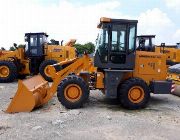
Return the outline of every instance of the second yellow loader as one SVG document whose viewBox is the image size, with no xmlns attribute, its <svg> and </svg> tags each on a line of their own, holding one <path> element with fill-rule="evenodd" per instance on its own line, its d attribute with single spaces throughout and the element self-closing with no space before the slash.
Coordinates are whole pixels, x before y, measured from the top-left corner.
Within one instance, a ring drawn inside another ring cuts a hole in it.
<svg viewBox="0 0 180 140">
<path fill-rule="evenodd" d="M 48 35 L 45 33 L 26 33 L 25 35 L 25 39 L 26 43 L 25 48 L 17 48 L 15 45 L 16 49 L 15 51 L 0 51 L 0 81 L 1 83 L 10 82 L 14 81 L 14 80 L 19 78 L 23 78 L 28 75 L 35 75 L 39 73 L 48 81 L 52 81 L 52 80 L 49 74 L 48 65 L 56 64 L 57 63 L 63 61 L 72 59 L 77 57 L 76 49 L 72 46 L 75 44 L 76 40 L 73 39 L 71 40 L 63 46 L 62 43 L 60 46 L 58 41 L 53 41 L 53 43 L 48 43 L 47 40 Z M 56 69 L 58 70 L 62 69 L 62 67 L 57 65 Z"/>
</svg>

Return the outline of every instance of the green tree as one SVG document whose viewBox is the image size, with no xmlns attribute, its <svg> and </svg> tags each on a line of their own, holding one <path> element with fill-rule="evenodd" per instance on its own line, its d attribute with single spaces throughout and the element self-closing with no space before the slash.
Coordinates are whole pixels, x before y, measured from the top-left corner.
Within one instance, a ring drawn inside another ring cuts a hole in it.
<svg viewBox="0 0 180 140">
<path fill-rule="evenodd" d="M 25 48 L 25 45 L 24 44 L 20 44 L 19 46 L 18 44 L 18 48 Z"/>
<path fill-rule="evenodd" d="M 95 49 L 95 45 L 91 42 L 89 42 L 85 44 L 75 44 L 74 46 L 77 50 L 78 54 L 83 54 L 85 51 L 89 54 L 93 53 Z"/>
<path fill-rule="evenodd" d="M 93 53 L 95 49 L 95 45 L 91 42 L 89 42 L 85 44 L 84 45 L 85 48 L 89 54 Z"/>
<path fill-rule="evenodd" d="M 15 47 L 11 46 L 9 50 L 11 51 L 15 51 L 16 50 Z"/>
<path fill-rule="evenodd" d="M 78 54 L 83 54 L 84 50 L 83 45 L 79 44 L 75 44 L 74 46 L 77 50 Z"/>
<path fill-rule="evenodd" d="M 9 50 L 12 51 L 14 51 L 19 48 L 25 48 L 25 46 L 26 45 L 22 44 L 17 45 L 15 42 L 13 45 L 14 46 L 11 46 Z"/>
</svg>

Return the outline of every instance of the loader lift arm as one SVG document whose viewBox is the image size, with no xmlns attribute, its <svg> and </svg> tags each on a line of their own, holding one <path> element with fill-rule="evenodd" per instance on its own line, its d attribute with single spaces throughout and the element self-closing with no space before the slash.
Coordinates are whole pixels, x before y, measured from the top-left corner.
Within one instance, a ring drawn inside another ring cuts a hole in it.
<svg viewBox="0 0 180 140">
<path fill-rule="evenodd" d="M 52 86 L 47 90 L 47 95 L 45 99 L 44 98 L 44 103 L 48 102 L 57 91 L 57 88 L 61 81 L 67 76 L 72 73 L 77 74 L 81 72 L 82 71 L 88 71 L 92 65 L 92 63 L 90 63 L 90 59 L 88 55 L 84 55 L 82 58 L 78 58 L 68 61 L 71 63 L 73 63 L 64 69 L 58 72 L 56 72 L 55 66 L 59 65 L 63 65 L 62 64 L 67 62 L 65 61 L 61 62 L 57 64 L 50 66 L 49 67 L 51 74 L 51 76 L 53 80 Z"/>
<path fill-rule="evenodd" d="M 23 81 L 19 80 L 18 85 L 18 89 L 14 97 L 11 102 L 6 111 L 8 113 L 25 112 L 29 112 L 38 107 L 41 106 L 49 101 L 57 91 L 58 86 L 63 79 L 67 76 L 72 73 L 77 74 L 81 72 L 82 71 L 88 71 L 92 66 L 92 62 L 90 58 L 86 53 L 84 56 L 80 58 L 76 58 L 68 61 L 64 61 L 54 65 L 48 67 L 51 74 L 53 81 L 52 85 L 50 87 L 48 83 L 48 82 L 43 79 L 40 75 L 32 77 L 32 78 L 24 80 Z M 57 73 L 55 68 L 57 65 L 61 65 L 66 64 L 69 63 L 71 64 Z"/>
</svg>

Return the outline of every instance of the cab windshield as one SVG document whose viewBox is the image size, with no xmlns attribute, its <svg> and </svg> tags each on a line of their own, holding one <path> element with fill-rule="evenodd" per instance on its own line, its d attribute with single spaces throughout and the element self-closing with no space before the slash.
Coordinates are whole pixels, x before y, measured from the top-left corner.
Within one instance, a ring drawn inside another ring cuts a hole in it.
<svg viewBox="0 0 180 140">
<path fill-rule="evenodd" d="M 135 25 L 131 25 L 127 26 L 126 24 L 120 24 L 122 25 L 116 24 L 110 25 L 112 26 L 103 25 L 103 29 L 100 29 L 98 36 L 96 40 L 96 48 L 95 52 L 98 52 L 100 59 L 102 63 L 106 63 L 109 61 L 111 61 L 113 63 L 121 63 L 121 61 L 118 59 L 122 59 L 121 54 L 125 54 L 126 52 L 130 53 L 134 51 L 135 47 L 136 29 Z M 128 39 L 129 39 L 127 42 L 127 35 L 129 36 Z M 124 62 L 124 61 L 122 62 L 123 64 Z M 127 43 L 128 41 L 128 45 Z"/>
<path fill-rule="evenodd" d="M 103 62 L 107 62 L 108 54 L 108 33 L 107 29 L 100 29 L 98 36 L 96 40 L 96 51 L 94 52 L 98 51 L 100 56 L 101 61 Z"/>
</svg>

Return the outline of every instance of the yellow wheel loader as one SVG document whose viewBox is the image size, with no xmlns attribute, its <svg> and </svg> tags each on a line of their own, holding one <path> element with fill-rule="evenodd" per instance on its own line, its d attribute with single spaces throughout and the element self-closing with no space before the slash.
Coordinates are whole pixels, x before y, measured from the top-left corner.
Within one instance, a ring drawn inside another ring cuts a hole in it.
<svg viewBox="0 0 180 140">
<path fill-rule="evenodd" d="M 136 50 L 137 20 L 114 19 L 106 18 L 101 18 L 98 27 L 100 30 L 97 40 L 93 63 L 88 55 L 85 53 L 83 57 L 61 62 L 50 66 L 48 66 L 49 72 L 53 80 L 51 87 L 40 75 L 21 81 L 19 81 L 17 93 L 12 100 L 6 111 L 7 113 L 24 112 L 32 111 L 35 108 L 47 103 L 54 95 L 57 91 L 58 100 L 67 108 L 72 109 L 82 107 L 88 99 L 90 90 L 98 89 L 104 93 L 106 97 L 113 99 L 117 97 L 123 107 L 129 109 L 138 109 L 146 107 L 150 99 L 150 93 L 159 94 L 170 94 L 173 87 L 172 81 L 166 80 L 167 75 L 166 58 L 165 54 L 154 52 Z M 70 64 L 60 71 L 57 72 L 55 67 L 66 64 Z"/>
<path fill-rule="evenodd" d="M 166 55 L 167 61 L 167 65 L 171 66 L 176 64 L 180 63 L 180 46 L 178 42 L 177 45 L 165 45 L 165 43 L 163 43 L 159 46 L 156 46 L 156 52 L 164 53 Z"/>
<path fill-rule="evenodd" d="M 165 45 L 165 43 L 161 43 L 161 45 L 158 45 L 160 46 L 154 44 L 155 35 L 139 35 L 141 36 L 137 36 L 137 50 L 146 51 L 154 51 L 160 53 L 164 53 L 166 56 L 167 61 L 167 65 L 171 66 L 176 64 L 180 63 L 180 45 L 178 42 L 177 45 Z"/>
<path fill-rule="evenodd" d="M 25 48 L 18 48 L 15 46 L 17 49 L 14 51 L 0 51 L 0 82 L 4 83 L 5 82 L 11 82 L 18 78 L 25 77 L 23 76 L 30 75 L 35 75 L 39 73 L 48 81 L 52 81 L 52 80 L 49 74 L 48 65 L 56 64 L 56 63 L 70 59 L 72 59 L 76 57 L 76 49 L 72 46 L 75 44 L 76 40 L 70 40 L 65 46 L 59 45 L 59 41 L 58 43 L 56 40 L 54 44 L 49 44 L 47 41 L 48 34 L 44 33 L 26 33 L 25 36 L 26 45 Z M 56 66 L 57 70 L 61 70 L 61 66 Z"/>
</svg>

